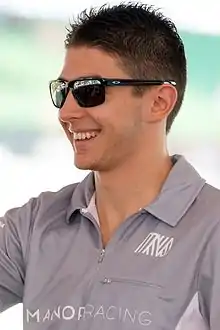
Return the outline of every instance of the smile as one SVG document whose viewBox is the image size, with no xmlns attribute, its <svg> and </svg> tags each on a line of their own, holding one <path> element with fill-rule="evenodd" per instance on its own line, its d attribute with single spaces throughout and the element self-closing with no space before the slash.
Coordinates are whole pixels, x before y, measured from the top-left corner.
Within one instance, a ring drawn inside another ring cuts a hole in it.
<svg viewBox="0 0 220 330">
<path fill-rule="evenodd" d="M 99 133 L 92 131 L 94 132 L 73 132 L 73 138 L 75 141 L 78 140 L 86 140 L 86 139 L 88 140 L 97 136 L 98 134 Z"/>
</svg>

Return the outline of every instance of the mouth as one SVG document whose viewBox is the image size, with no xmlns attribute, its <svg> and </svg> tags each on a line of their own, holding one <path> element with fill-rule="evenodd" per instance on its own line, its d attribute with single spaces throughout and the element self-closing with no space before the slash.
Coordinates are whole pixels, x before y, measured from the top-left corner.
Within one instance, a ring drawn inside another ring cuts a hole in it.
<svg viewBox="0 0 220 330">
<path fill-rule="evenodd" d="M 76 131 L 71 132 L 72 136 L 71 140 L 75 150 L 77 153 L 82 152 L 84 153 L 88 148 L 90 148 L 100 134 L 101 132 L 101 130 L 93 130 L 89 131 L 80 131 L 74 132 Z"/>
<path fill-rule="evenodd" d="M 75 142 L 78 141 L 88 141 L 93 139 L 97 137 L 99 133 L 98 131 L 87 131 L 83 132 L 75 132 L 71 133 L 73 134 L 73 139 Z"/>
</svg>

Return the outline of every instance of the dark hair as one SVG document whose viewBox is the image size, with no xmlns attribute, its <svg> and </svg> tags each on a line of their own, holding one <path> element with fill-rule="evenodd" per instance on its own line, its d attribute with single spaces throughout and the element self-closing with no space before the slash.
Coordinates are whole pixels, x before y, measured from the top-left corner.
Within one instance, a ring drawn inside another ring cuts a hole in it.
<svg viewBox="0 0 220 330">
<path fill-rule="evenodd" d="M 113 53 L 119 57 L 123 66 L 133 78 L 140 79 L 166 79 L 175 80 L 177 84 L 178 98 L 175 107 L 168 117 L 166 131 L 169 132 L 173 122 L 178 113 L 182 103 L 185 91 L 187 78 L 186 67 L 186 60 L 183 42 L 182 41 L 173 22 L 167 18 L 158 10 L 150 6 L 138 3 L 125 3 L 113 6 L 105 5 L 98 9 L 93 8 L 88 11 L 84 10 L 73 22 L 67 30 L 65 44 L 66 48 L 73 46 L 87 45 L 93 47 L 98 47 L 109 53 Z"/>
</svg>

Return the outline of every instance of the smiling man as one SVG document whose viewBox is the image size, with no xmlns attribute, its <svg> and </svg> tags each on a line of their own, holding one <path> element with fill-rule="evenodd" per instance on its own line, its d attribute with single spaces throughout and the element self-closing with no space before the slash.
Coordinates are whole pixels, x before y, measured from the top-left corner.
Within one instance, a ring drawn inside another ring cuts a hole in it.
<svg viewBox="0 0 220 330">
<path fill-rule="evenodd" d="M 218 190 L 210 186 L 181 155 L 170 156 L 167 149 L 167 135 L 182 104 L 186 85 L 186 61 L 183 43 L 173 23 L 159 12 L 148 6 L 137 4 L 123 4 L 112 7 L 105 6 L 98 9 L 82 13 L 71 25 L 65 40 L 66 54 L 63 67 L 58 78 L 50 82 L 51 99 L 58 112 L 60 122 L 73 148 L 75 166 L 91 172 L 82 182 L 70 185 L 55 193 L 46 192 L 21 207 L 8 211 L 0 222 L 0 311 L 4 310 L 21 301 L 24 307 L 24 329 L 29 330 L 68 330 L 72 329 L 109 330 L 142 330 L 202 329 L 219 330 L 220 324 L 220 260 L 219 237 L 220 194 Z"/>
</svg>

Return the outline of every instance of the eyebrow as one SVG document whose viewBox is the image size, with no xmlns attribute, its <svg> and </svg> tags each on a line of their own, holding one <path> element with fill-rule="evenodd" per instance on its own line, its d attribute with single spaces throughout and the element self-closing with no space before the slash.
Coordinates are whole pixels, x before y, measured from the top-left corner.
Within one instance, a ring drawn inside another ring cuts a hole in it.
<svg viewBox="0 0 220 330">
<path fill-rule="evenodd" d="M 58 76 L 57 79 L 58 80 L 59 80 L 67 82 L 71 81 L 72 80 L 65 79 L 65 77 L 61 75 L 62 76 Z"/>
<path fill-rule="evenodd" d="M 94 78 L 103 78 L 101 75 L 97 74 L 89 74 L 91 75 L 86 75 L 80 76 L 74 79 L 68 80 L 70 79 L 65 79 L 64 75 L 63 77 L 62 75 L 57 78 L 57 80 L 61 80 L 67 82 L 78 80 L 92 78 L 96 79 Z"/>
</svg>

